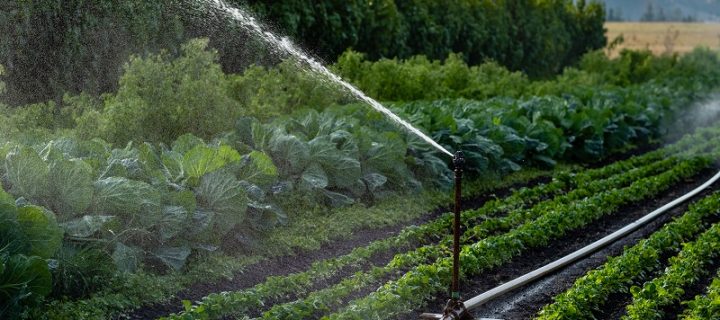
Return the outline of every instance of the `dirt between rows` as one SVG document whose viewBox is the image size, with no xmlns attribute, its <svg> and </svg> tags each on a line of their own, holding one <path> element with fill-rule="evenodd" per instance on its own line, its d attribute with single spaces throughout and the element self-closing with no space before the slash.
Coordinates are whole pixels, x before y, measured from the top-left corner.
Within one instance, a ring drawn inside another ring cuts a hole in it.
<svg viewBox="0 0 720 320">
<path fill-rule="evenodd" d="M 344 255 L 350 252 L 355 248 L 365 246 L 374 241 L 384 239 L 398 234 L 403 228 L 413 225 L 422 225 L 437 218 L 446 212 L 452 211 L 449 205 L 435 209 L 414 220 L 396 225 L 377 229 L 363 229 L 355 231 L 351 236 L 326 244 L 319 250 L 297 252 L 295 255 L 274 257 L 255 264 L 249 265 L 228 281 L 196 283 L 181 291 L 165 302 L 141 306 L 134 310 L 115 316 L 116 320 L 127 319 L 133 320 L 140 319 L 153 319 L 182 311 L 182 300 L 197 301 L 212 293 L 227 291 L 236 291 L 248 288 L 263 282 L 270 276 L 282 276 L 307 270 L 314 262 Z M 477 197 L 463 199 L 463 210 L 477 209 L 490 199 L 506 197 L 515 190 L 522 187 L 531 187 L 550 181 L 550 177 L 541 177 L 525 183 L 518 183 L 505 188 L 501 188 Z M 372 265 L 384 265 L 397 253 L 407 251 L 407 248 L 397 248 L 392 252 L 388 252 L 377 255 L 361 267 L 362 270 L 367 269 Z M 330 285 L 357 271 L 359 268 L 346 268 L 326 281 L 316 284 L 317 289 Z M 266 305 L 270 306 L 275 303 L 289 301 L 293 297 L 288 296 L 281 300 L 274 301 L 267 301 Z M 253 310 L 254 314 L 261 310 Z"/>
<path fill-rule="evenodd" d="M 716 172 L 716 168 L 705 170 L 691 179 L 678 184 L 658 197 L 624 207 L 613 215 L 604 218 L 584 228 L 571 232 L 563 238 L 553 241 L 543 248 L 535 248 L 500 267 L 475 276 L 460 285 L 465 300 L 532 271 L 583 247 L 621 228 L 663 205 L 685 194 L 703 183 Z M 620 240 L 583 259 L 560 270 L 553 274 L 534 283 L 498 298 L 472 311 L 473 316 L 484 318 L 491 318 L 507 320 L 516 319 L 532 319 L 541 308 L 552 301 L 552 297 L 569 289 L 576 279 L 590 270 L 601 266 L 609 257 L 619 255 L 626 246 L 631 246 L 651 234 L 673 218 L 685 212 L 689 204 L 720 188 L 717 183 L 682 205 L 679 206 L 645 226 Z M 609 305 L 602 315 L 597 315 L 599 319 L 616 319 L 623 314 L 624 307 L 629 300 L 623 294 L 610 298 Z M 399 319 L 418 319 L 420 312 L 440 312 L 448 297 L 444 295 L 428 303 L 424 309 L 404 316 Z"/>
</svg>

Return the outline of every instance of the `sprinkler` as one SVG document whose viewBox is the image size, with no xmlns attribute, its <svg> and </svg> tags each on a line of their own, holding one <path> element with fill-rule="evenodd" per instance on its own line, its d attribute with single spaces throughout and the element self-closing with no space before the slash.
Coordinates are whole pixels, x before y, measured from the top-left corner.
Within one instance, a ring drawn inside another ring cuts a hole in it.
<svg viewBox="0 0 720 320">
<path fill-rule="evenodd" d="M 459 283 L 460 263 L 459 259 L 460 249 L 460 229 L 462 189 L 462 174 L 465 161 L 462 151 L 457 151 L 453 158 L 455 185 L 453 232 L 453 260 L 452 279 L 450 293 L 450 297 L 444 309 L 442 314 L 424 313 L 419 317 L 422 319 L 457 320 L 470 320 L 474 318 L 467 310 L 460 296 Z"/>
</svg>

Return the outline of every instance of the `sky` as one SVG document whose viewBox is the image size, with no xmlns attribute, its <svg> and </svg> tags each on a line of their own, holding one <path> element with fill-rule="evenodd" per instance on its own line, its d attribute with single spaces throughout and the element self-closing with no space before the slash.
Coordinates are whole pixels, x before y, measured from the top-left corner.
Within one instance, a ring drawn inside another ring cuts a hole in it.
<svg viewBox="0 0 720 320">
<path fill-rule="evenodd" d="M 644 13 L 647 12 L 648 4 L 652 4 L 656 15 L 658 14 L 659 8 L 663 8 L 663 13 L 667 16 L 677 16 L 680 12 L 682 17 L 692 16 L 701 21 L 713 21 L 720 22 L 720 0 L 601 0 L 606 3 L 606 9 L 613 9 L 615 13 L 619 12 L 624 20 L 628 20 L 635 21 L 640 20 Z"/>
</svg>

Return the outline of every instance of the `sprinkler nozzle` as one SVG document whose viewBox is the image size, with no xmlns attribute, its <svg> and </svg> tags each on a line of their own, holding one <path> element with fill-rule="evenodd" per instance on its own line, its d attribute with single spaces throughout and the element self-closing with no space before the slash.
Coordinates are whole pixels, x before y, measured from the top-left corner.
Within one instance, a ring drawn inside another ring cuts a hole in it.
<svg viewBox="0 0 720 320">
<path fill-rule="evenodd" d="M 455 169 L 461 169 L 464 167 L 465 163 L 464 153 L 461 151 L 457 151 L 454 156 L 453 159 L 453 164 Z"/>
</svg>

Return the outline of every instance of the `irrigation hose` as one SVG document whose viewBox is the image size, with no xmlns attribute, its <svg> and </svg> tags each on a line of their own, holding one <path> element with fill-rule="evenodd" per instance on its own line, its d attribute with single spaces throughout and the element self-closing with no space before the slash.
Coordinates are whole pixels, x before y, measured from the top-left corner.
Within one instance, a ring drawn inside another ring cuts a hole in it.
<svg viewBox="0 0 720 320">
<path fill-rule="evenodd" d="M 566 256 L 522 276 L 494 288 L 470 299 L 464 302 L 466 308 L 469 310 L 475 309 L 488 302 L 498 297 L 539 279 L 604 247 L 611 243 L 616 241 L 635 231 L 666 212 L 700 193 L 716 182 L 720 177 L 720 171 L 717 174 L 703 184 L 688 193 L 657 209 L 632 223 L 601 239 Z"/>
</svg>

